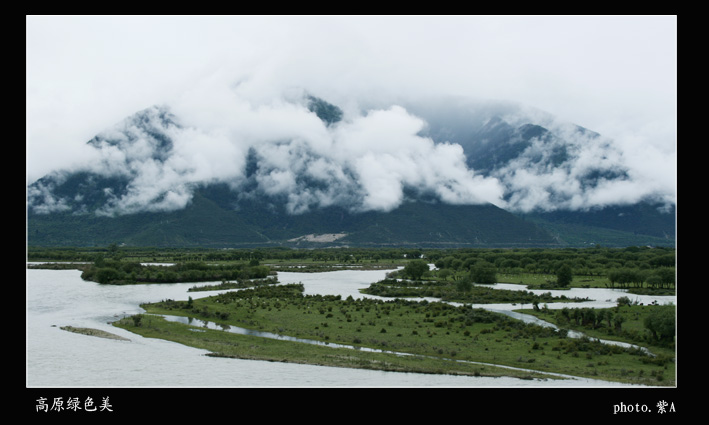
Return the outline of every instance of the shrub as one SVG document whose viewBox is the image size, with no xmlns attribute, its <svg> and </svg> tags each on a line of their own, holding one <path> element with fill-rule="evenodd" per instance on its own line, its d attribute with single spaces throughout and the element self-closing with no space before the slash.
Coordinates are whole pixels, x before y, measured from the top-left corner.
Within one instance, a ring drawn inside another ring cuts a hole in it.
<svg viewBox="0 0 709 425">
<path fill-rule="evenodd" d="M 624 296 L 623 297 L 619 297 L 617 300 L 617 304 L 619 307 L 624 306 L 628 306 L 632 303 L 631 302 L 629 298 L 630 297 Z"/>
</svg>

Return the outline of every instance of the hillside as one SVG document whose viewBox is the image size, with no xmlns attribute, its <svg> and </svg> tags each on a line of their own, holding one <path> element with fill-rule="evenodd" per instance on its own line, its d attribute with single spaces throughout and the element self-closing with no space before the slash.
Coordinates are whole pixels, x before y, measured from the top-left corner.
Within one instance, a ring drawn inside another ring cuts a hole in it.
<svg viewBox="0 0 709 425">
<path fill-rule="evenodd" d="M 511 105 L 462 105 L 455 102 L 374 109 L 358 117 L 347 119 L 341 108 L 309 95 L 288 111 L 295 125 L 293 135 L 280 128 L 261 141 L 240 145 L 221 139 L 223 132 L 207 132 L 185 124 L 166 107 L 153 107 L 137 113 L 86 143 L 96 152 L 95 161 L 75 170 L 57 170 L 28 186 L 28 245 L 105 245 L 237 247 L 260 246 L 411 246 L 444 247 L 613 246 L 648 245 L 675 246 L 675 208 L 646 197 L 625 206 L 576 205 L 578 201 L 631 178 L 613 158 L 619 157 L 612 143 L 598 134 L 578 126 L 556 124 L 550 119 L 531 121 Z M 599 158 L 589 162 L 589 151 Z"/>
<path fill-rule="evenodd" d="M 218 205 L 225 202 L 226 188 L 212 187 L 196 193 L 191 203 L 184 209 L 172 212 L 141 213 L 111 217 L 103 217 L 87 214 L 58 213 L 46 215 L 34 214 L 29 218 L 28 244 L 40 246 L 101 246 L 115 243 L 136 246 L 233 247 L 272 246 L 308 247 L 313 246 L 423 246 L 428 247 L 553 246 L 557 243 L 549 234 L 532 223 L 491 205 L 479 206 L 456 206 L 418 202 L 409 202 L 390 212 L 367 212 L 355 214 L 339 207 L 331 207 L 296 215 L 276 210 L 264 204 L 245 203 L 237 210 L 228 210 Z M 324 237 L 325 242 L 310 242 L 306 235 L 336 234 L 341 237 L 331 241 Z"/>
</svg>

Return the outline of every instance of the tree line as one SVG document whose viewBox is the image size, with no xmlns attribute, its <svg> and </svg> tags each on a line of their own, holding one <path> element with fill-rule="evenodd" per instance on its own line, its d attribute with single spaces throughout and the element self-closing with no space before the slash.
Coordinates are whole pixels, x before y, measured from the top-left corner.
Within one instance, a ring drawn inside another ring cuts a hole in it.
<svg viewBox="0 0 709 425">
<path fill-rule="evenodd" d="M 674 289 L 676 253 L 674 248 L 662 247 L 637 247 L 611 248 L 598 246 L 587 248 L 516 248 L 512 249 L 494 248 L 425 249 L 411 248 L 347 248 L 297 249 L 291 248 L 217 249 L 126 247 L 113 244 L 107 247 L 85 248 L 74 248 L 30 247 L 27 251 L 27 261 L 71 261 L 94 262 L 98 257 L 127 262 L 170 262 L 174 263 L 203 262 L 217 263 L 230 262 L 247 263 L 253 261 L 300 261 L 329 262 L 346 264 L 377 263 L 381 262 L 403 265 L 420 260 L 454 276 L 461 276 L 461 272 L 470 273 L 472 280 L 478 283 L 492 283 L 497 273 L 556 274 L 558 283 L 565 284 L 569 275 L 607 277 L 611 286 L 625 288 L 646 286 L 650 288 Z M 412 271 L 411 278 L 420 278 L 420 272 Z"/>
<path fill-rule="evenodd" d="M 266 278 L 271 272 L 269 267 L 260 265 L 254 261 L 247 264 L 236 264 L 212 265 L 202 262 L 195 262 L 179 263 L 171 266 L 149 265 L 133 262 L 128 262 L 111 259 L 97 258 L 92 265 L 83 268 L 82 279 L 104 284 L 164 283 L 219 281 L 233 280 L 238 281 Z"/>
<path fill-rule="evenodd" d="M 564 308 L 554 313 L 557 324 L 563 326 L 571 324 L 583 328 L 603 331 L 610 335 L 618 335 L 636 342 L 645 342 L 662 346 L 673 346 L 676 333 L 676 306 L 672 305 L 633 306 L 628 297 L 622 297 L 615 308 L 600 309 L 588 308 Z M 626 328 L 622 325 L 628 321 L 630 317 L 636 317 L 647 332 L 643 332 L 637 327 Z"/>
</svg>

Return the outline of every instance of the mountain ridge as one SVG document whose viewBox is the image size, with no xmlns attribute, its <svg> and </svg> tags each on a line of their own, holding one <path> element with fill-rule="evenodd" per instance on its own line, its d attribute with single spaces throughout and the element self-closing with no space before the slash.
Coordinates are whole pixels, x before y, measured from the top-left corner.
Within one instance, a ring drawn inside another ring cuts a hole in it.
<svg viewBox="0 0 709 425">
<path fill-rule="evenodd" d="M 340 207 L 331 207 L 296 215 L 270 209 L 267 205 L 245 204 L 238 210 L 227 210 L 217 204 L 221 201 L 211 199 L 198 189 L 187 208 L 170 212 L 147 212 L 111 217 L 104 217 L 86 214 L 78 216 L 68 212 L 33 216 L 28 233 L 29 245 L 106 245 L 112 243 L 142 246 L 232 247 L 279 246 L 305 247 L 323 244 L 300 239 L 307 235 L 338 234 L 345 235 L 333 241 L 325 241 L 330 246 L 416 246 L 439 247 L 512 246 L 553 246 L 557 243 L 548 233 L 534 225 L 492 205 L 478 206 L 434 204 L 419 202 L 406 202 L 393 211 L 352 213 Z"/>
<path fill-rule="evenodd" d="M 423 189 L 407 184 L 401 186 L 400 200 L 381 209 L 352 209 L 370 194 L 355 185 L 362 162 L 350 162 L 351 168 L 340 168 L 316 147 L 294 139 L 249 148 L 242 163 L 243 173 L 231 172 L 240 179 L 222 181 L 176 160 L 198 150 L 180 138 L 193 135 L 167 107 L 155 106 L 139 112 L 87 142 L 100 153 L 95 164 L 79 171 L 63 170 L 46 176 L 28 186 L 28 245 L 103 245 L 111 243 L 163 246 L 299 246 L 379 246 L 402 245 L 431 246 L 583 246 L 589 244 L 674 244 L 674 205 L 666 215 L 660 214 L 661 204 L 643 201 L 628 205 L 573 211 L 564 208 L 511 212 L 487 202 L 448 204 L 438 197 L 442 190 Z M 628 178 L 614 163 L 571 172 L 579 146 L 538 123 L 504 119 L 500 114 L 491 114 L 471 126 L 448 117 L 448 123 L 427 117 L 414 142 L 432 141 L 425 152 L 448 154 L 457 152 L 448 143 L 462 147 L 465 162 L 477 178 L 507 184 L 504 202 L 513 203 L 527 188 L 516 188 L 516 181 L 503 179 L 527 169 L 537 169 L 537 173 L 564 170 L 582 187 L 591 188 Z M 342 109 L 309 94 L 304 100 L 303 120 L 312 112 L 332 132 L 340 131 L 346 117 Z M 579 126 L 570 126 L 564 134 L 596 141 L 602 136 Z M 550 201 L 563 205 L 572 197 L 553 188 L 545 192 Z M 335 240 L 316 238 L 326 234 L 339 234 Z M 292 161 L 278 169 L 281 157 Z M 452 181 L 449 191 L 463 190 Z M 119 156 L 123 162 L 108 162 Z M 349 205 L 334 202 L 345 200 Z"/>
</svg>

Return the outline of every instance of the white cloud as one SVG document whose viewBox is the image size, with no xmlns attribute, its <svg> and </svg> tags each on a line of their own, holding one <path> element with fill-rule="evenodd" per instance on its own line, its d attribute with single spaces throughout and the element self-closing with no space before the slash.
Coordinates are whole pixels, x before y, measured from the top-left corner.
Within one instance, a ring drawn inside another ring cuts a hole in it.
<svg viewBox="0 0 709 425">
<path fill-rule="evenodd" d="M 577 207 L 654 196 L 674 199 L 676 191 L 676 16 L 426 16 L 396 17 L 302 16 L 298 17 L 232 16 L 225 17 L 181 16 L 27 16 L 27 182 L 31 182 L 55 169 L 89 167 L 107 173 L 133 173 L 135 188 L 121 206 L 134 206 L 148 198 L 163 208 L 187 203 L 192 186 L 206 181 L 226 181 L 237 185 L 244 177 L 245 157 L 252 146 L 264 160 L 258 180 L 269 193 L 287 194 L 293 211 L 336 202 L 361 203 L 369 208 L 390 208 L 402 199 L 407 185 L 431 192 L 447 202 L 494 202 L 501 206 L 504 187 L 518 190 L 507 202 L 523 209 L 562 199 L 566 205 Z M 361 107 L 374 100 L 421 96 L 452 94 L 476 98 L 510 100 L 545 110 L 561 119 L 598 131 L 613 142 L 613 150 L 602 149 L 596 144 L 579 144 L 574 158 L 558 171 L 541 170 L 528 163 L 488 179 L 465 167 L 459 145 L 437 144 L 417 134 L 427 123 L 400 106 L 362 112 Z M 128 152 L 108 147 L 99 152 L 86 146 L 86 141 L 124 117 L 151 106 L 168 104 L 185 128 L 173 132 L 173 154 L 163 163 L 147 157 L 151 148 L 139 139 Z M 346 120 L 329 129 L 297 101 L 303 88 L 343 108 Z M 592 167 L 628 169 L 628 180 L 579 191 L 579 178 Z M 330 184 L 316 189 L 299 184 L 299 175 Z"/>
</svg>

